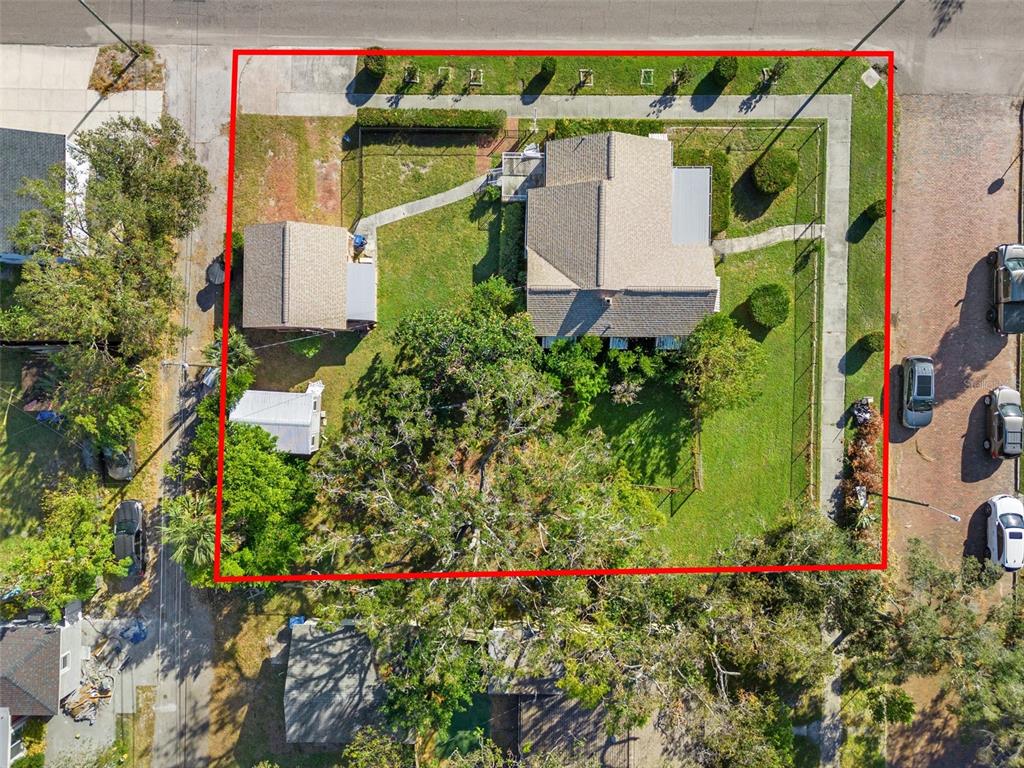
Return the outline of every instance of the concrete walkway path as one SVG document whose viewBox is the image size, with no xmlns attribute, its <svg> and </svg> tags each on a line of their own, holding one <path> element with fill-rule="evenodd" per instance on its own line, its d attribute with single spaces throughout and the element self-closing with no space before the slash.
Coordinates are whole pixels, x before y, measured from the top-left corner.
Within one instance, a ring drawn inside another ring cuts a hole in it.
<svg viewBox="0 0 1024 768">
<path fill-rule="evenodd" d="M 821 397 L 819 503 L 822 510 L 832 515 L 839 497 L 844 461 L 844 429 L 846 412 L 844 359 L 847 348 L 847 298 L 850 154 L 852 99 L 850 95 L 683 96 L 679 97 L 568 95 L 543 95 L 525 98 L 517 95 L 440 95 L 352 94 L 349 98 L 360 107 L 401 108 L 501 109 L 520 120 L 534 118 L 580 117 L 603 118 L 649 118 L 686 120 L 805 119 L 826 120 L 826 181 L 824 233 L 826 255 L 824 260 L 821 341 Z"/>
<path fill-rule="evenodd" d="M 723 239 L 712 241 L 712 248 L 717 254 L 724 255 L 747 252 L 767 247 L 784 242 L 789 242 L 804 239 L 817 239 L 823 237 L 825 226 L 818 224 L 795 224 L 776 227 L 751 236 Z"/>
</svg>

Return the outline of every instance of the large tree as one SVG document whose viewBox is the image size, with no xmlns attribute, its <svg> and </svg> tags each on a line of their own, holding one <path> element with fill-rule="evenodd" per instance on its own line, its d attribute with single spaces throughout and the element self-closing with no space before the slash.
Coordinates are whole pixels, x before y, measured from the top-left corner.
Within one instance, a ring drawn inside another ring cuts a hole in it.
<svg viewBox="0 0 1024 768">
<path fill-rule="evenodd" d="M 44 521 L 39 533 L 24 540 L 13 558 L 0 566 L 0 592 L 18 590 L 9 606 L 33 607 L 42 605 L 56 620 L 69 600 L 87 600 L 95 592 L 97 578 L 105 575 L 120 576 L 126 575 L 127 569 L 115 560 L 112 549 L 114 536 L 110 520 L 110 510 L 105 507 L 103 492 L 92 478 L 77 481 L 67 481 L 54 490 L 45 492 L 41 500 Z"/>
<path fill-rule="evenodd" d="M 168 519 L 162 533 L 163 543 L 173 548 L 172 557 L 183 569 L 191 582 L 196 585 L 212 585 L 212 571 L 215 548 L 215 518 L 211 496 L 207 493 L 186 493 L 165 502 L 163 510 Z"/>
</svg>

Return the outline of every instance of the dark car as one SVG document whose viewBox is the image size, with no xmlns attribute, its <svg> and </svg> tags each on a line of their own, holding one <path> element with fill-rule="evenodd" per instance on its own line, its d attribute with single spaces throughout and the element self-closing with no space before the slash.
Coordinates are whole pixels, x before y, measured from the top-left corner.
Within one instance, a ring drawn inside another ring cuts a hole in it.
<svg viewBox="0 0 1024 768">
<path fill-rule="evenodd" d="M 129 482 L 135 474 L 136 448 L 133 441 L 123 450 L 117 451 L 106 446 L 102 449 L 101 454 L 104 472 L 108 480 L 114 482 Z"/>
<path fill-rule="evenodd" d="M 1002 244 L 991 253 L 988 258 L 993 267 L 993 276 L 992 291 L 993 303 L 988 312 L 988 320 L 994 324 L 996 331 L 1002 334 L 1014 334 L 1024 332 L 1024 244 Z"/>
<path fill-rule="evenodd" d="M 908 356 L 903 358 L 900 370 L 900 401 L 899 410 L 901 423 L 908 429 L 919 429 L 931 423 L 933 407 L 935 403 L 934 366 L 933 360 L 926 356 Z"/>
<path fill-rule="evenodd" d="M 116 509 L 114 521 L 114 556 L 119 560 L 129 559 L 130 561 L 128 576 L 138 576 L 144 573 L 146 565 L 146 547 L 144 525 L 144 508 L 140 500 L 125 500 L 120 503 Z"/>
<path fill-rule="evenodd" d="M 1024 414 L 1021 407 L 1021 397 L 1019 392 L 1007 386 L 998 386 L 983 398 L 987 408 L 985 449 L 989 452 L 992 458 L 1014 458 L 1022 453 L 1022 433 L 1024 433 Z"/>
</svg>

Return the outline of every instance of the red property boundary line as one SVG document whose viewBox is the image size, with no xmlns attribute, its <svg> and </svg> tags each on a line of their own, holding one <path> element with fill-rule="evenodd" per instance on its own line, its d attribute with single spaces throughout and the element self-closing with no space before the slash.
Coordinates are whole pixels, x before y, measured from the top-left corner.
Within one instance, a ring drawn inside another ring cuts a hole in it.
<svg viewBox="0 0 1024 768">
<path fill-rule="evenodd" d="M 881 561 L 874 563 L 631 568 L 627 569 L 557 569 L 547 570 L 300 574 L 244 576 L 227 576 L 220 573 L 226 409 L 227 345 L 222 345 L 216 501 L 215 545 L 213 579 L 215 583 L 234 583 L 517 577 L 734 573 L 817 572 L 856 570 L 885 570 L 888 566 L 889 377 L 890 361 L 888 320 L 891 307 L 891 275 L 895 61 L 893 51 L 837 50 L 594 50 L 410 49 L 283 49 L 236 49 L 232 51 L 230 127 L 226 193 L 225 269 L 222 338 L 227 338 L 229 327 L 234 180 L 238 95 L 239 57 L 244 56 L 307 55 L 332 56 L 369 54 L 399 56 L 636 56 L 713 56 L 730 55 L 740 57 L 769 56 L 851 58 L 881 58 L 887 61 L 887 104 L 885 258 L 885 325 L 884 375 L 882 388 L 883 453 L 881 536 Z"/>
</svg>

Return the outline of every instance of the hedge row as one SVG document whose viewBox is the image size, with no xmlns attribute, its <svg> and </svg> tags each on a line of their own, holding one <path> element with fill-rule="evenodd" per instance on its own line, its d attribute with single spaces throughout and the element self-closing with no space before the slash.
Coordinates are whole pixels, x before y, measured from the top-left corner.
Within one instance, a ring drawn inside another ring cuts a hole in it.
<svg viewBox="0 0 1024 768">
<path fill-rule="evenodd" d="M 357 122 L 364 128 L 441 128 L 480 131 L 496 133 L 504 127 L 507 115 L 504 110 L 425 109 L 392 109 L 368 107 L 357 109 Z"/>
<path fill-rule="evenodd" d="M 658 120 L 650 119 L 613 119 L 601 118 L 585 119 L 557 119 L 554 124 L 553 138 L 558 139 L 612 131 L 630 134 L 646 136 L 652 133 L 662 133 L 665 129 L 664 123 Z"/>
<path fill-rule="evenodd" d="M 499 246 L 498 265 L 499 274 L 514 286 L 521 286 L 525 284 L 525 218 L 526 212 L 525 203 L 517 202 L 503 205 L 501 223 Z"/>
<path fill-rule="evenodd" d="M 726 230 L 731 222 L 732 199 L 732 183 L 731 162 L 728 154 L 720 150 L 707 150 L 675 144 L 673 163 L 678 166 L 711 166 L 712 171 L 711 225 L 712 235 L 716 235 Z"/>
</svg>

